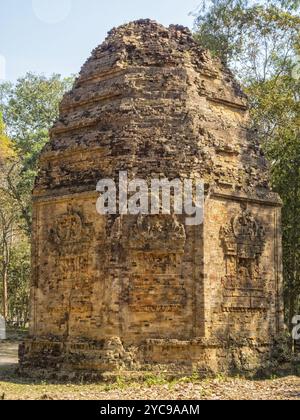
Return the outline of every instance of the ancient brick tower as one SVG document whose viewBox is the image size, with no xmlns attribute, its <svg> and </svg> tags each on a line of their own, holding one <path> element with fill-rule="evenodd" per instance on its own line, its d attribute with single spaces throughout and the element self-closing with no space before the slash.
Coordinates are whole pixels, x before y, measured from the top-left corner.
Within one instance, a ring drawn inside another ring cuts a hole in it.
<svg viewBox="0 0 300 420">
<path fill-rule="evenodd" d="M 60 108 L 60 118 L 51 131 L 51 140 L 41 155 L 40 170 L 34 192 L 33 237 L 33 275 L 31 297 L 30 338 L 20 348 L 21 367 L 46 373 L 55 372 L 63 375 L 159 369 L 176 372 L 254 368 L 268 358 L 274 341 L 283 329 L 282 306 L 281 239 L 280 224 L 281 202 L 269 188 L 266 163 L 259 146 L 259 141 L 248 129 L 247 100 L 229 71 L 196 44 L 189 30 L 178 26 L 164 27 L 152 21 L 137 21 L 112 30 L 105 42 L 96 49 L 84 66 L 71 92 L 65 96 Z M 205 218 L 202 226 L 187 226 L 180 216 L 100 216 L 96 211 L 96 183 L 103 178 L 116 178 L 121 170 L 128 171 L 129 176 L 146 179 L 155 177 L 204 179 L 206 185 Z"/>
</svg>

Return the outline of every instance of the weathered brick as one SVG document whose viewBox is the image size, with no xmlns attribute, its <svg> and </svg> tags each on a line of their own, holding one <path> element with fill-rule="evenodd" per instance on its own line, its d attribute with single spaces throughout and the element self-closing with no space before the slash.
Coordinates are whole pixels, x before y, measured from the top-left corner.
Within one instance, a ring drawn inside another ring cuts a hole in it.
<svg viewBox="0 0 300 420">
<path fill-rule="evenodd" d="M 249 123 L 247 99 L 229 71 L 196 43 L 188 29 L 176 26 L 166 28 L 152 21 L 137 21 L 112 30 L 103 44 L 96 48 L 84 66 L 71 92 L 66 95 L 60 107 L 60 117 L 51 131 L 51 140 L 42 153 L 39 173 L 34 191 L 33 240 L 30 338 L 21 348 L 21 369 L 43 373 L 90 374 L 121 370 L 129 371 L 163 369 L 173 373 L 191 371 L 249 369 L 261 365 L 269 356 L 275 338 L 279 336 L 283 328 L 280 213 L 281 203 L 277 195 L 272 192 L 268 180 L 268 168 L 259 146 L 259 141 L 248 127 Z M 181 216 L 105 217 L 96 213 L 96 183 L 103 178 L 117 179 L 120 170 L 127 170 L 130 177 L 150 178 L 155 177 L 202 179 L 207 186 L 204 225 L 188 228 Z"/>
</svg>

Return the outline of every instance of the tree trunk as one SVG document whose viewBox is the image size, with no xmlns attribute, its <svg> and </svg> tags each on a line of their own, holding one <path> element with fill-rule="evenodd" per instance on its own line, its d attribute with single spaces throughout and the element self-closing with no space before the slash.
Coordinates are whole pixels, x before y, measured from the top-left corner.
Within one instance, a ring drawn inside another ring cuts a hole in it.
<svg viewBox="0 0 300 420">
<path fill-rule="evenodd" d="M 3 315 L 5 320 L 7 321 L 8 319 L 8 266 L 5 262 L 4 264 L 3 273 Z"/>
<path fill-rule="evenodd" d="M 6 322 L 7 321 L 8 321 L 8 281 L 9 267 L 10 259 L 10 250 L 12 243 L 12 227 L 9 227 L 9 229 L 6 229 L 3 233 L 3 252 L 2 259 L 3 257 L 2 279 L 2 285 L 3 291 L 2 295 L 3 303 L 2 301 L 3 307 L 3 316 Z"/>
</svg>

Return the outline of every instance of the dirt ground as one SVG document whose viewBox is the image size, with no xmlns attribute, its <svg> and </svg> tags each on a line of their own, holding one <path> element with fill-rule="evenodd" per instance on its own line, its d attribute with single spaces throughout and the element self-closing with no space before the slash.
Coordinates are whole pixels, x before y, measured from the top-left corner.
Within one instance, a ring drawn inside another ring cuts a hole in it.
<svg viewBox="0 0 300 420">
<path fill-rule="evenodd" d="M 124 383 L 121 378 L 116 384 L 106 384 L 102 383 L 89 385 L 49 383 L 41 381 L 39 382 L 19 377 L 16 372 L 18 359 L 17 354 L 19 336 L 10 336 L 8 341 L 0 342 L 0 400 L 300 400 L 300 376 L 288 376 L 281 378 L 274 377 L 267 380 L 249 380 L 241 378 L 235 378 L 219 377 L 215 379 L 202 380 L 195 378 L 185 378 L 171 382 L 167 382 L 161 378 L 150 377 L 142 383 Z"/>
<path fill-rule="evenodd" d="M 0 367 L 3 367 L 17 364 L 18 362 L 18 342 L 1 342 L 0 340 Z"/>
</svg>

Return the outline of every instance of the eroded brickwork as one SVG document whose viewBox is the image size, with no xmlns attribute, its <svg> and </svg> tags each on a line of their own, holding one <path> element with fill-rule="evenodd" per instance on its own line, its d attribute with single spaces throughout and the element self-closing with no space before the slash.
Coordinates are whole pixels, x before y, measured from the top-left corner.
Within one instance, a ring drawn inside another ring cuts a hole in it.
<svg viewBox="0 0 300 420">
<path fill-rule="evenodd" d="M 51 131 L 51 140 L 41 155 L 39 176 L 34 190 L 33 245 L 33 270 L 30 339 L 20 347 L 21 369 L 65 374 L 96 374 L 121 369 L 125 371 L 164 370 L 175 373 L 210 370 L 250 369 L 258 366 L 269 357 L 274 339 L 282 332 L 280 199 L 270 190 L 266 163 L 259 146 L 259 139 L 255 138 L 248 128 L 247 100 L 229 71 L 198 46 L 188 30 L 178 26 L 164 27 L 152 21 L 138 21 L 112 30 L 103 44 L 96 48 L 84 66 L 71 92 L 65 96 L 60 109 L 60 118 Z M 203 179 L 206 185 L 205 218 L 202 226 L 186 226 L 184 216 L 100 216 L 96 211 L 96 183 L 103 178 L 117 179 L 120 170 L 128 171 L 130 178 Z"/>
</svg>

